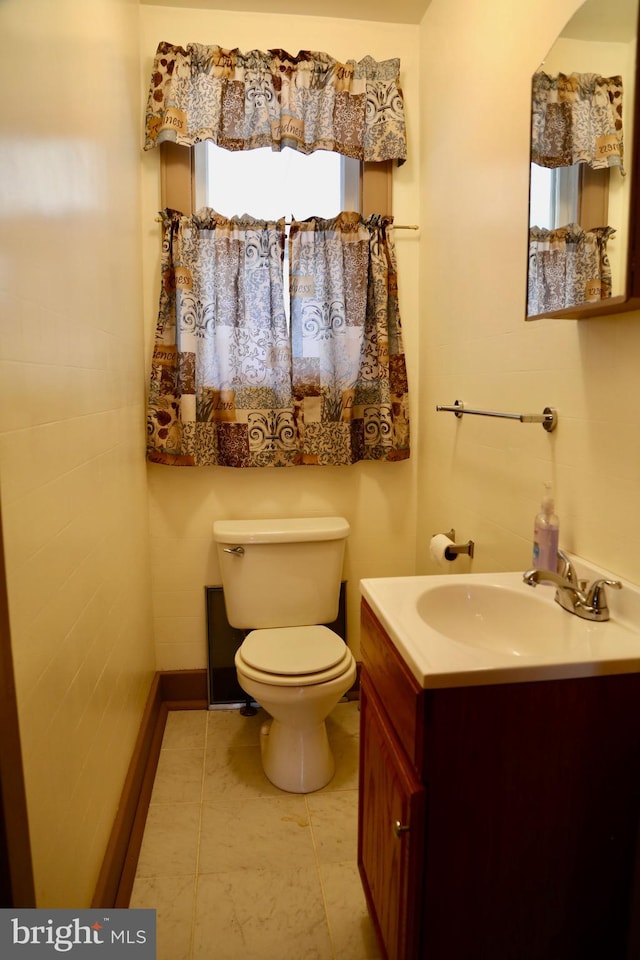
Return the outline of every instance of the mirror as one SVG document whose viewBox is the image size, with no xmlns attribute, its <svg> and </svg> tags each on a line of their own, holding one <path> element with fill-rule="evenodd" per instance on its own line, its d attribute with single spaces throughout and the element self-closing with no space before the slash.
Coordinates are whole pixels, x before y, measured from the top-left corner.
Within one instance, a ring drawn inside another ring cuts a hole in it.
<svg viewBox="0 0 640 960">
<path fill-rule="evenodd" d="M 586 0 L 563 30 L 532 79 L 531 136 L 531 161 L 530 168 L 527 320 L 549 317 L 583 318 L 640 308 L 640 277 L 635 269 L 636 258 L 640 258 L 640 200 L 640 100 L 636 53 L 638 44 L 638 0 Z"/>
</svg>

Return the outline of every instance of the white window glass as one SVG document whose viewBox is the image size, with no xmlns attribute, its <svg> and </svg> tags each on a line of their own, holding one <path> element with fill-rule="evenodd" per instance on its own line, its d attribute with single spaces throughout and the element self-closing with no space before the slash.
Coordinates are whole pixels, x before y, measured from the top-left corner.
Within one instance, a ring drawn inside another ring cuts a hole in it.
<svg viewBox="0 0 640 960">
<path fill-rule="evenodd" d="M 281 218 L 303 220 L 313 216 L 332 218 L 344 210 L 360 212 L 360 161 L 327 151 L 317 151 L 307 156 L 290 149 L 277 152 L 264 148 L 245 151 L 228 151 L 206 140 L 196 145 L 194 153 L 196 210 L 206 205 L 225 217 L 247 214 L 258 219 L 275 220 Z M 288 291 L 289 277 L 288 245 L 285 245 L 283 268 L 284 289 Z M 285 313 L 289 318 L 289 301 L 285 295 Z"/>
<path fill-rule="evenodd" d="M 359 162 L 332 152 L 320 151 L 305 155 L 289 149 L 277 153 L 266 147 L 247 151 L 229 151 L 205 141 L 195 147 L 196 209 L 206 205 L 226 217 L 245 214 L 261 219 L 293 218 L 300 220 L 313 216 L 330 218 L 345 210 L 359 210 Z"/>
</svg>

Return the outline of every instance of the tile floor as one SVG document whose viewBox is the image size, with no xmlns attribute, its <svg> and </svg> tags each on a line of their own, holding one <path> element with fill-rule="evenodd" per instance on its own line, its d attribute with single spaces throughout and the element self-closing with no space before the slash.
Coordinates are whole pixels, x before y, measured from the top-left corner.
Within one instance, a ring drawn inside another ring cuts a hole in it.
<svg viewBox="0 0 640 960">
<path fill-rule="evenodd" d="M 339 703 L 326 723 L 336 759 L 336 775 L 325 789 L 305 796 L 281 792 L 262 773 L 259 751 L 259 730 L 266 716 L 261 710 L 255 718 L 243 718 L 237 710 L 180 711 L 169 714 L 130 903 L 130 907 L 151 907 L 157 910 L 158 960 L 374 960 L 380 956 L 365 904 L 356 864 L 357 826 L 358 702 Z"/>
</svg>

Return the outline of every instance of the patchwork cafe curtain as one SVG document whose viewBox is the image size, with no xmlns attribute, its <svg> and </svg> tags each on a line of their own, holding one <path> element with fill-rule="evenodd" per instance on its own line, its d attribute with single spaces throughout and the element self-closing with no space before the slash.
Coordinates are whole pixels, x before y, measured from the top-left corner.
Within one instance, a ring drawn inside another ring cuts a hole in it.
<svg viewBox="0 0 640 960">
<path fill-rule="evenodd" d="M 288 147 L 307 154 L 317 150 L 329 150 L 366 161 L 406 160 L 406 140 L 403 98 L 399 82 L 399 59 L 378 62 L 370 57 L 340 63 L 326 53 L 303 51 L 294 56 L 282 50 L 244 52 L 190 42 L 185 49 L 163 41 L 157 48 L 150 82 L 146 115 L 145 150 L 167 140 L 189 146 L 206 139 L 230 150 L 246 150 L 267 146 L 277 151 Z"/>
<path fill-rule="evenodd" d="M 623 137 L 622 114 L 623 88 L 621 76 L 606 77 L 591 73 L 576 73 L 551 76 L 542 71 L 533 76 L 532 102 L 531 160 L 541 166 L 553 168 L 581 163 L 586 163 L 595 169 L 617 166 L 623 171 Z"/>
<path fill-rule="evenodd" d="M 343 213 L 333 220 L 314 218 L 292 225 L 289 238 L 293 375 L 293 390 L 299 409 L 298 419 L 302 457 L 304 463 L 348 463 L 366 459 L 400 460 L 409 457 L 408 389 L 397 296 L 397 268 L 390 219 L 376 215 L 366 219 L 355 213 Z"/>
<path fill-rule="evenodd" d="M 586 231 L 576 224 L 552 230 L 535 227 L 530 228 L 527 314 L 530 316 L 587 302 L 594 302 L 611 296 L 611 271 L 607 251 L 607 241 L 616 231 L 609 226 Z"/>
<path fill-rule="evenodd" d="M 299 462 L 290 377 L 290 349 L 284 305 L 282 264 L 285 236 L 284 220 L 276 222 L 258 221 L 246 216 L 229 220 L 206 208 L 189 217 L 167 209 L 163 213 L 162 281 L 148 404 L 148 458 L 155 462 L 178 465 L 261 466 Z"/>
<path fill-rule="evenodd" d="M 205 208 L 189 218 L 169 209 L 163 212 L 162 282 L 148 405 L 148 459 L 173 465 L 280 466 L 299 464 L 342 465 L 365 459 L 397 460 L 409 457 L 409 428 L 406 372 L 397 299 L 396 264 L 389 218 L 342 214 L 333 221 L 313 220 L 292 224 L 290 235 L 291 331 L 287 329 L 283 298 L 284 221 L 267 222 L 245 217 L 228 220 Z"/>
</svg>

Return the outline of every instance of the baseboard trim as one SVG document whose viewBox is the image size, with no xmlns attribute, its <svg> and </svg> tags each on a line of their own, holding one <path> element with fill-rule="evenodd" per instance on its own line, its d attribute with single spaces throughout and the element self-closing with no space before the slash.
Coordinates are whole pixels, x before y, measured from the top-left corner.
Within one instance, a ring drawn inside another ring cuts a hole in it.
<svg viewBox="0 0 640 960">
<path fill-rule="evenodd" d="M 207 670 L 196 670 L 157 672 L 153 677 L 133 752 L 91 906 L 109 908 L 128 907 L 132 889 L 167 716 L 169 709 L 207 709 Z"/>
<path fill-rule="evenodd" d="M 171 709 L 206 709 L 208 705 L 208 695 L 207 672 L 206 668 L 180 671 L 164 672 L 159 674 L 162 701 Z"/>
</svg>

